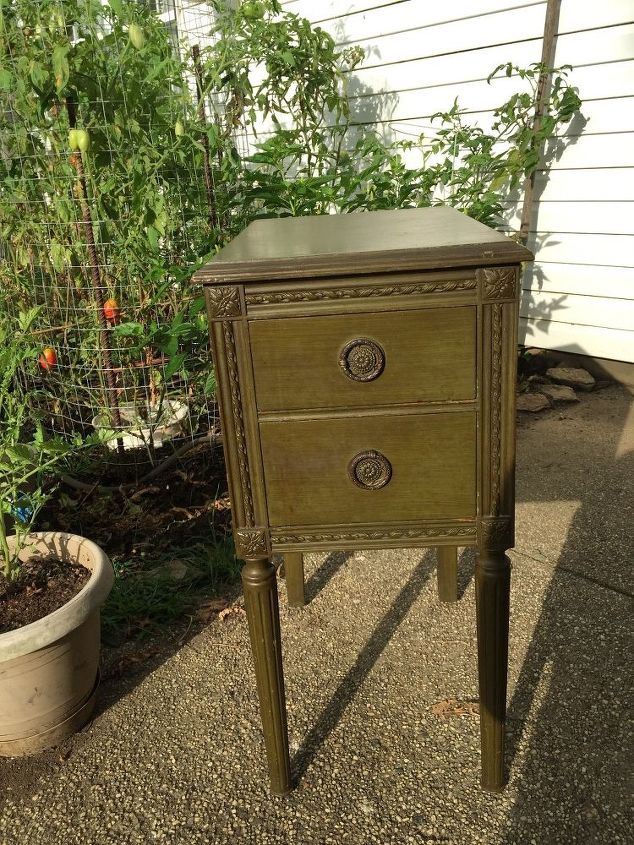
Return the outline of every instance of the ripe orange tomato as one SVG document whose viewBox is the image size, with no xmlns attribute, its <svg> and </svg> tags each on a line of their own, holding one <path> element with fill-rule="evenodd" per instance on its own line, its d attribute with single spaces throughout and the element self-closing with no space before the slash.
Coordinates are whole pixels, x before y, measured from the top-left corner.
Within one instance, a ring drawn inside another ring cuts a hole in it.
<svg viewBox="0 0 634 845">
<path fill-rule="evenodd" d="M 47 370 L 52 368 L 56 366 L 57 362 L 57 358 L 55 350 L 50 347 L 44 348 L 39 358 L 39 363 L 42 369 Z"/>
<path fill-rule="evenodd" d="M 121 317 L 121 310 L 116 299 L 114 298 L 110 298 L 103 304 L 103 312 L 106 319 L 113 325 L 119 324 Z"/>
</svg>

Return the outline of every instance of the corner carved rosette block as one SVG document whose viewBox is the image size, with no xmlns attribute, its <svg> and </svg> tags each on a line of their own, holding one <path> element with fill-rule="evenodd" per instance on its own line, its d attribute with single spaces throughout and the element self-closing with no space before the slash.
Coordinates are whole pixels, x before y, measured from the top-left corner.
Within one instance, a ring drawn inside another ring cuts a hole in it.
<svg viewBox="0 0 634 845">
<path fill-rule="evenodd" d="M 210 318 L 221 318 L 223 319 L 237 317 L 241 316 L 242 310 L 240 298 L 239 287 L 233 286 L 216 286 L 207 288 L 207 304 Z"/>
<path fill-rule="evenodd" d="M 516 267 L 501 267 L 497 268 L 485 268 L 477 270 L 476 274 L 483 300 L 490 301 L 510 299 L 514 299 L 516 295 L 517 277 L 517 271 Z"/>
<path fill-rule="evenodd" d="M 237 557 L 243 560 L 266 557 L 270 555 L 270 550 L 266 531 L 263 529 L 240 528 L 235 530 L 234 535 Z"/>
</svg>

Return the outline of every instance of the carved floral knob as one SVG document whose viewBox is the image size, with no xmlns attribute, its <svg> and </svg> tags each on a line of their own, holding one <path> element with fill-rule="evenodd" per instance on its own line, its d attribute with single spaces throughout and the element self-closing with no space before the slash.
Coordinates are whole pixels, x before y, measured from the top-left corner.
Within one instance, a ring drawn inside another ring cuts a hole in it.
<svg viewBox="0 0 634 845">
<path fill-rule="evenodd" d="M 350 380 L 365 382 L 375 379 L 382 373 L 385 365 L 385 353 L 379 344 L 367 338 L 358 338 L 347 343 L 340 352 L 339 363 L 345 374 Z"/>
<path fill-rule="evenodd" d="M 390 481 L 392 474 L 392 467 L 388 459 L 378 451 L 371 450 L 360 453 L 353 458 L 348 467 L 349 476 L 356 485 L 364 489 L 372 490 L 382 488 Z"/>
</svg>

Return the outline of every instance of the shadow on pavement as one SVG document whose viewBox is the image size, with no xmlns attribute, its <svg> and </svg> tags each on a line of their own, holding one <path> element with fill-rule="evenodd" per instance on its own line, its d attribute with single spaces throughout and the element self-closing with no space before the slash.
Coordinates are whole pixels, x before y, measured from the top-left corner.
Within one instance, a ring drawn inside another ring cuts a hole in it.
<svg viewBox="0 0 634 845">
<path fill-rule="evenodd" d="M 352 552 L 341 551 L 337 551 L 329 554 L 317 569 L 306 582 L 305 587 L 305 601 L 309 602 L 316 598 L 318 594 L 322 591 L 339 570 L 352 556 Z"/>
<path fill-rule="evenodd" d="M 435 571 L 435 560 L 427 552 L 417 565 L 387 612 L 376 627 L 356 660 L 333 694 L 329 702 L 304 740 L 302 746 L 292 760 L 292 768 L 297 781 L 302 778 L 318 750 L 330 733 L 337 725 L 345 710 L 352 701 L 383 651 L 419 596 L 424 586 Z M 332 554 L 326 560 L 325 564 L 332 558 L 340 558 L 340 554 Z M 317 574 L 325 567 L 323 563 Z M 350 555 L 344 553 L 344 559 Z"/>
<path fill-rule="evenodd" d="M 634 553 L 633 514 L 634 498 L 634 419 L 626 391 L 615 387 L 584 398 L 574 423 L 555 413 L 532 424 L 523 424 L 519 439 L 517 502 L 553 503 L 550 518 L 542 508 L 545 518 L 556 521 L 558 504 L 567 502 L 577 507 L 541 607 L 541 611 L 509 704 L 508 762 L 520 793 L 509 815 L 506 842 L 530 842 L 539 819 L 539 842 L 627 842 L 633 755 L 627 715 L 632 703 L 631 570 Z M 529 569 L 545 562 L 529 556 L 540 540 L 540 525 L 529 526 L 531 541 L 526 553 L 516 548 L 516 565 Z"/>
</svg>

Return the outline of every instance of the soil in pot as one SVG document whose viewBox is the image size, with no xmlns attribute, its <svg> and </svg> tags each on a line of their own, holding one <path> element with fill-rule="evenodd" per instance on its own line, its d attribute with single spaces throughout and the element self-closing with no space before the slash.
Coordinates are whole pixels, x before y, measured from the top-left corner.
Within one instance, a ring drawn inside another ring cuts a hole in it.
<svg viewBox="0 0 634 845">
<path fill-rule="evenodd" d="M 8 581 L 0 574 L 0 634 L 23 627 L 42 618 L 63 606 L 79 592 L 90 578 L 91 572 L 81 565 L 65 563 L 53 558 L 31 560 L 22 565 L 17 579 Z"/>
</svg>

